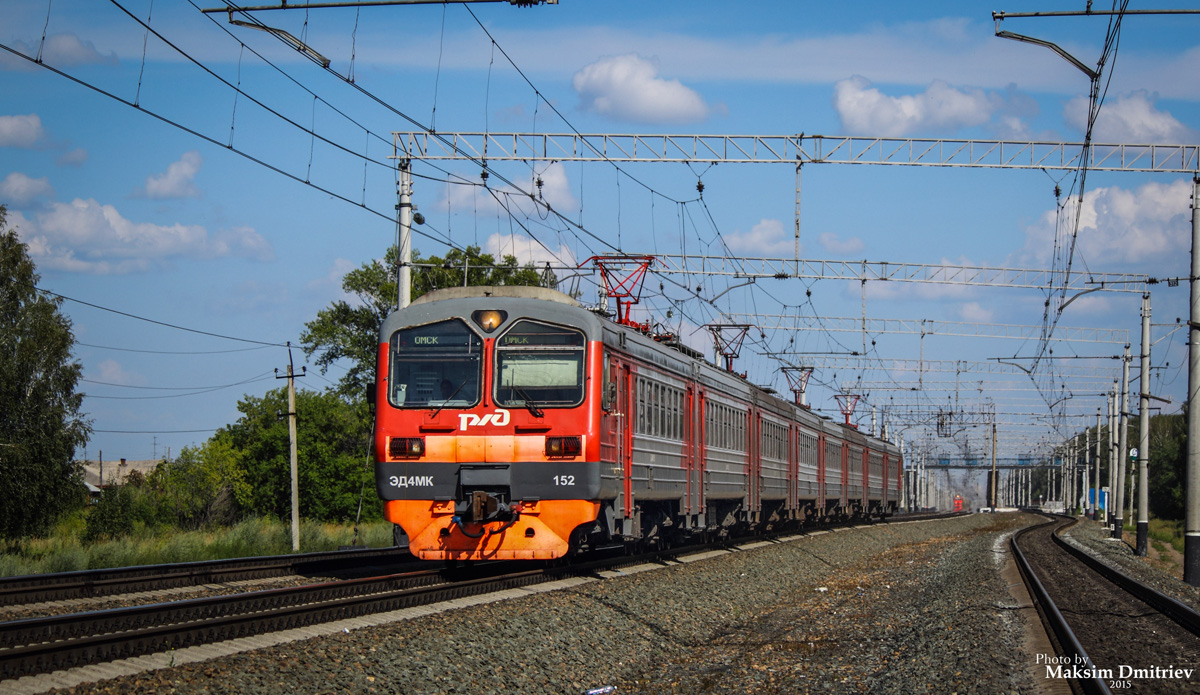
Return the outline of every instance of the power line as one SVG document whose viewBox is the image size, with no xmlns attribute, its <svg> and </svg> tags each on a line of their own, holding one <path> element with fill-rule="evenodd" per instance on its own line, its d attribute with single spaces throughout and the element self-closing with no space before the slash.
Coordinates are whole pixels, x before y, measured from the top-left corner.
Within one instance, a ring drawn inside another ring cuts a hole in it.
<svg viewBox="0 0 1200 695">
<path fill-rule="evenodd" d="M 75 345 L 97 349 L 148 354 L 179 355 L 195 355 L 224 354 L 253 351 L 275 346 L 274 344 L 257 347 L 224 350 L 202 351 L 166 351 L 126 348 L 93 344 L 76 341 Z"/>
<path fill-rule="evenodd" d="M 176 387 L 147 386 L 123 384 L 81 378 L 80 381 L 93 384 L 113 387 L 146 390 L 187 391 L 201 391 L 222 389 L 253 382 L 262 379 L 264 375 L 260 374 L 231 384 L 199 386 Z"/>
<path fill-rule="evenodd" d="M 93 308 L 141 321 L 182 331 L 229 340 L 273 347 L 288 347 L 287 343 L 272 342 L 236 337 L 187 327 L 156 320 L 103 306 L 77 299 L 38 287 L 34 284 L 33 289 L 55 297 Z"/>
<path fill-rule="evenodd" d="M 92 429 L 91 432 L 96 433 L 133 434 L 177 434 L 200 433 L 214 432 L 221 428 L 210 428 L 208 429 L 182 430 L 120 430 Z"/>
</svg>

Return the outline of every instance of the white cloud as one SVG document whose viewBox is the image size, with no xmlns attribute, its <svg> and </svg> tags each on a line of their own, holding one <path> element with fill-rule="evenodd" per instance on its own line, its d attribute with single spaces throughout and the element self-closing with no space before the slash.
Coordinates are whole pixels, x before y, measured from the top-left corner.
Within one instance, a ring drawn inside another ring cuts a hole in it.
<svg viewBox="0 0 1200 695">
<path fill-rule="evenodd" d="M 972 127 L 987 124 L 999 107 L 998 99 L 980 90 L 959 90 L 940 80 L 934 81 L 922 94 L 894 97 L 885 95 L 863 78 L 856 76 L 837 82 L 834 88 L 833 104 L 847 134 L 869 133 L 875 135 L 894 137 L 929 131 Z"/>
<path fill-rule="evenodd" d="M 519 183 L 523 191 L 507 186 L 494 188 L 495 196 L 479 186 L 449 184 L 443 189 L 442 196 L 429 207 L 443 213 L 449 209 L 459 211 L 469 211 L 487 215 L 506 214 L 505 210 L 511 210 L 520 215 L 545 217 L 545 204 L 549 204 L 557 212 L 567 214 L 578 210 L 579 204 L 573 193 L 564 166 L 556 161 L 539 174 L 543 184 L 540 193 L 541 199 L 536 203 L 529 197 L 538 195 L 537 176 L 531 173 L 528 179 Z M 497 196 L 503 204 L 496 201 Z"/>
<path fill-rule="evenodd" d="M 138 191 L 138 195 L 153 199 L 198 198 L 200 194 L 194 183 L 194 178 L 202 163 L 202 159 L 198 151 L 193 150 L 183 154 L 179 160 L 170 164 L 165 172 L 148 177 L 144 187 Z"/>
<path fill-rule="evenodd" d="M 26 206 L 38 197 L 51 197 L 53 193 L 53 188 L 46 177 L 34 179 L 20 172 L 12 172 L 0 182 L 0 199 L 14 206 Z"/>
<path fill-rule="evenodd" d="M 980 287 L 962 284 L 927 282 L 910 282 L 898 280 L 870 281 L 865 284 L 867 299 L 872 300 L 948 300 L 965 301 L 980 294 Z M 979 263 L 965 257 L 961 256 L 954 259 L 944 258 L 929 264 L 956 268 L 961 267 L 980 267 Z M 843 297 L 860 300 L 862 290 L 858 283 L 844 283 Z"/>
<path fill-rule="evenodd" d="M 35 114 L 27 115 L 0 116 L 0 147 L 5 146 L 23 148 L 31 148 L 35 146 L 46 136 L 39 116 Z"/>
<path fill-rule="evenodd" d="M 492 255 L 498 262 L 506 255 L 513 255 L 521 266 L 532 262 L 536 268 L 543 268 L 547 262 L 552 266 L 576 266 L 577 262 L 569 248 L 561 244 L 556 249 L 552 247 L 548 248 L 529 236 L 522 234 L 505 234 L 495 233 L 490 235 L 484 244 L 483 251 Z"/>
<path fill-rule="evenodd" d="M 994 323 L 994 311 L 983 307 L 979 302 L 968 302 L 961 305 L 958 312 L 960 319 L 965 322 L 978 323 Z"/>
<path fill-rule="evenodd" d="M 578 202 L 572 192 L 565 168 L 562 163 L 555 162 L 541 173 L 542 185 L 541 194 L 542 198 L 555 209 L 561 212 L 573 211 L 578 209 Z M 531 191 L 537 191 L 536 182 L 530 187 Z"/>
<path fill-rule="evenodd" d="M 1146 91 L 1142 90 L 1105 101 L 1102 105 L 1093 128 L 1093 142 L 1158 144 L 1163 143 L 1191 143 L 1197 139 L 1197 134 L 1167 112 L 1155 108 L 1154 101 Z M 1064 104 L 1064 120 L 1082 133 L 1086 131 L 1088 111 L 1088 98 L 1078 96 Z"/>
<path fill-rule="evenodd" d="M 41 61 L 46 64 L 58 68 L 92 64 L 117 65 L 119 61 L 115 53 L 110 52 L 106 55 L 101 54 L 91 41 L 84 41 L 74 34 L 60 33 L 47 36 L 41 48 Z M 38 69 L 37 65 L 23 58 L 14 56 L 6 51 L 0 51 L 0 69 L 18 71 Z M 31 58 L 38 57 L 38 47 L 19 40 L 10 45 L 18 52 Z"/>
<path fill-rule="evenodd" d="M 747 232 L 736 231 L 723 237 L 729 250 L 736 254 L 767 257 L 776 256 L 792 256 L 795 252 L 795 241 L 794 230 L 786 229 L 781 221 L 774 219 L 762 219 Z"/>
<path fill-rule="evenodd" d="M 127 371 L 118 361 L 111 359 L 102 361 L 98 366 L 98 373 L 94 380 L 106 382 L 110 384 L 127 385 L 141 385 L 145 382 L 145 378 L 138 374 Z"/>
<path fill-rule="evenodd" d="M 1192 186 L 1189 180 L 1177 180 L 1169 184 L 1150 182 L 1133 191 L 1111 186 L 1086 191 L 1080 211 L 1080 221 L 1075 255 L 1082 258 L 1093 268 L 1120 265 L 1127 270 L 1129 263 L 1154 262 L 1158 273 L 1177 271 L 1164 269 L 1161 263 L 1186 258 L 1190 245 L 1190 201 Z M 1019 255 L 1021 264 L 1048 265 L 1052 259 L 1057 216 L 1055 210 L 1047 210 L 1040 220 L 1026 229 L 1026 242 Z M 1065 211 L 1073 209 L 1073 204 L 1069 200 L 1064 206 Z M 1070 232 L 1071 224 L 1064 223 L 1065 234 Z"/>
<path fill-rule="evenodd" d="M 842 241 L 837 234 L 830 232 L 826 232 L 819 235 L 818 239 L 823 248 L 832 253 L 844 255 L 854 253 L 859 253 L 865 249 L 865 245 L 860 238 L 855 237 Z"/>
<path fill-rule="evenodd" d="M 61 33 L 47 37 L 42 56 L 43 61 L 57 67 L 62 66 L 73 66 L 94 64 L 117 65 L 118 61 L 115 53 L 111 52 L 106 55 L 100 53 L 91 41 L 85 41 L 73 34 Z"/>
<path fill-rule="evenodd" d="M 573 87 L 580 97 L 580 108 L 625 121 L 656 124 L 676 124 L 702 121 L 711 111 L 699 94 L 676 79 L 659 78 L 657 64 L 634 53 L 601 59 L 587 66 L 573 76 Z"/>
<path fill-rule="evenodd" d="M 1043 93 L 1073 93 L 1079 91 L 1080 71 L 1044 49 L 994 37 L 992 21 L 984 13 L 974 12 L 972 19 L 955 17 L 918 21 L 871 21 L 858 23 L 856 30 L 837 33 L 814 26 L 749 32 L 733 31 L 702 36 L 684 29 L 624 22 L 578 24 L 570 27 L 496 29 L 498 40 L 526 73 L 556 78 L 563 65 L 586 65 L 600 55 L 655 55 L 660 71 L 689 84 L 722 80 L 746 85 L 829 84 L 851 75 L 863 75 L 879 84 L 924 87 L 936 79 L 998 91 L 1017 79 L 1025 91 Z M 358 59 L 369 63 L 414 67 L 475 70 L 490 63 L 490 43 L 478 41 L 474 33 L 467 31 L 408 36 L 402 46 L 388 33 L 358 34 Z M 1114 93 L 1144 88 L 1165 98 L 1194 100 L 1200 97 L 1200 80 L 1179 77 L 1200 74 L 1200 47 L 1178 52 L 1135 52 L 1124 47 L 1113 81 Z M 1101 35 L 1088 43 L 1068 42 L 1062 47 L 1078 56 L 1099 55 Z"/>
<path fill-rule="evenodd" d="M 224 257 L 243 257 L 265 261 L 274 257 L 269 242 L 249 227 L 229 228 L 211 236 L 203 227 L 183 224 L 163 225 L 126 220 L 112 205 L 102 205 L 92 199 L 76 199 L 70 203 L 55 203 L 33 220 L 25 220 L 18 233 L 40 266 L 75 272 L 105 274 L 144 271 L 154 264 L 173 258 L 208 259 Z"/>
</svg>

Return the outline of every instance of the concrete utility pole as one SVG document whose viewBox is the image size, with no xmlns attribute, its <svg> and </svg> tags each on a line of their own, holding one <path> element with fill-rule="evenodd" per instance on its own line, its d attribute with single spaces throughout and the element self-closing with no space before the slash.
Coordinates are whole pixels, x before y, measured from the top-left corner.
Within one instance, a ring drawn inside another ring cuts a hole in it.
<svg viewBox="0 0 1200 695">
<path fill-rule="evenodd" d="M 997 436 L 997 426 L 993 420 L 992 427 L 992 464 L 991 507 L 994 513 L 997 505 L 997 489 L 999 485 L 997 474 L 996 458 L 997 444 L 996 440 Z"/>
<path fill-rule="evenodd" d="M 1150 321 L 1151 317 L 1150 294 L 1144 293 L 1142 299 L 1142 327 L 1140 363 L 1140 410 L 1139 415 L 1140 433 L 1137 459 L 1138 471 L 1138 480 L 1137 484 L 1138 500 L 1137 538 L 1135 552 L 1139 556 L 1146 556 L 1148 551 L 1148 469 L 1149 447 L 1150 351 Z"/>
<path fill-rule="evenodd" d="M 298 453 L 297 430 L 297 417 L 294 382 L 295 378 L 290 350 L 289 348 L 289 363 L 286 369 L 286 376 L 280 377 L 276 368 L 276 378 L 286 378 L 288 387 L 288 420 L 290 447 L 289 457 L 290 469 L 291 503 L 291 526 L 292 548 L 294 552 L 298 552 L 300 548 L 299 537 L 298 480 Z M 302 367 L 302 376 L 306 371 L 306 367 Z M 287 345 L 290 348 L 290 340 Z"/>
<path fill-rule="evenodd" d="M 1130 346 L 1126 344 L 1123 356 L 1123 373 L 1119 404 L 1118 425 L 1118 457 L 1116 463 L 1116 489 L 1114 530 L 1112 537 L 1120 540 L 1123 536 L 1125 482 L 1128 439 L 1129 393 Z"/>
<path fill-rule="evenodd" d="M 1085 430 L 1086 434 L 1086 442 L 1083 454 L 1083 493 L 1084 497 L 1083 506 L 1083 510 L 1084 517 L 1090 519 L 1094 518 L 1094 508 L 1090 502 L 1091 474 L 1091 464 L 1092 434 L 1090 430 Z"/>
<path fill-rule="evenodd" d="M 1097 406 L 1096 423 L 1096 435 L 1094 457 L 1094 485 L 1095 489 L 1091 505 L 1092 514 L 1091 517 L 1093 521 L 1097 520 L 1101 482 L 1100 471 L 1100 455 L 1101 439 L 1100 434 L 1102 421 L 1101 408 Z"/>
<path fill-rule="evenodd" d="M 1197 394 L 1200 390 L 1200 209 L 1200 175 L 1193 178 L 1192 217 L 1192 242 L 1190 279 L 1189 348 L 1189 367 L 1187 425 L 1188 432 L 1185 507 L 1185 534 L 1184 581 L 1193 586 L 1200 586 L 1200 413 L 1198 407 Z"/>
<path fill-rule="evenodd" d="M 1112 390 L 1109 394 L 1108 403 L 1109 410 L 1108 429 L 1108 492 L 1106 496 L 1105 513 L 1106 526 L 1111 530 L 1115 515 L 1113 511 L 1116 486 L 1116 477 L 1117 432 L 1119 405 L 1118 399 L 1119 389 L 1119 383 L 1114 381 Z"/>
<path fill-rule="evenodd" d="M 402 309 L 408 306 L 411 300 L 411 280 L 412 248 L 411 239 L 412 205 L 411 201 L 412 189 L 411 160 L 406 158 L 399 161 L 399 199 L 397 207 L 398 211 L 398 300 L 397 307 Z"/>
</svg>

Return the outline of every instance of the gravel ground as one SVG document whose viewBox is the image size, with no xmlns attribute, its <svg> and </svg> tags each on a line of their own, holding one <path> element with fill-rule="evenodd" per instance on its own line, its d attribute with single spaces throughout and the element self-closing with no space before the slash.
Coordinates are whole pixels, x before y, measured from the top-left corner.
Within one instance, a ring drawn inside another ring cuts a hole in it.
<svg viewBox="0 0 1200 695">
<path fill-rule="evenodd" d="M 1098 522 L 1082 520 L 1078 523 L 1062 533 L 1063 537 L 1086 550 L 1110 566 L 1151 587 L 1188 605 L 1200 611 L 1200 588 L 1189 585 L 1136 556 L 1132 548 L 1127 543 L 1111 539 L 1111 534 Z"/>
<path fill-rule="evenodd" d="M 1024 515 L 975 515 L 940 521 L 854 528 L 517 599 L 460 609 L 414 619 L 71 688 L 70 693 L 274 694 L 279 693 L 577 693 L 612 685 L 615 693 L 1034 693 L 1032 657 L 1022 647 L 1024 628 L 999 569 L 1008 556 L 997 539 L 1032 521 Z"/>
</svg>

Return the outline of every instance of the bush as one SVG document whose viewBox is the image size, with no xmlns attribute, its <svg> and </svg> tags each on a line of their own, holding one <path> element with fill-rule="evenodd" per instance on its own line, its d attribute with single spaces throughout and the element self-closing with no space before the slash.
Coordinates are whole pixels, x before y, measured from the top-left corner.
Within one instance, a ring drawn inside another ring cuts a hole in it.
<svg viewBox="0 0 1200 695">
<path fill-rule="evenodd" d="M 134 523 L 133 510 L 134 489 L 123 485 L 110 487 L 104 490 L 99 501 L 89 511 L 82 539 L 86 543 L 93 543 L 100 539 L 124 536 L 132 532 Z"/>
</svg>

